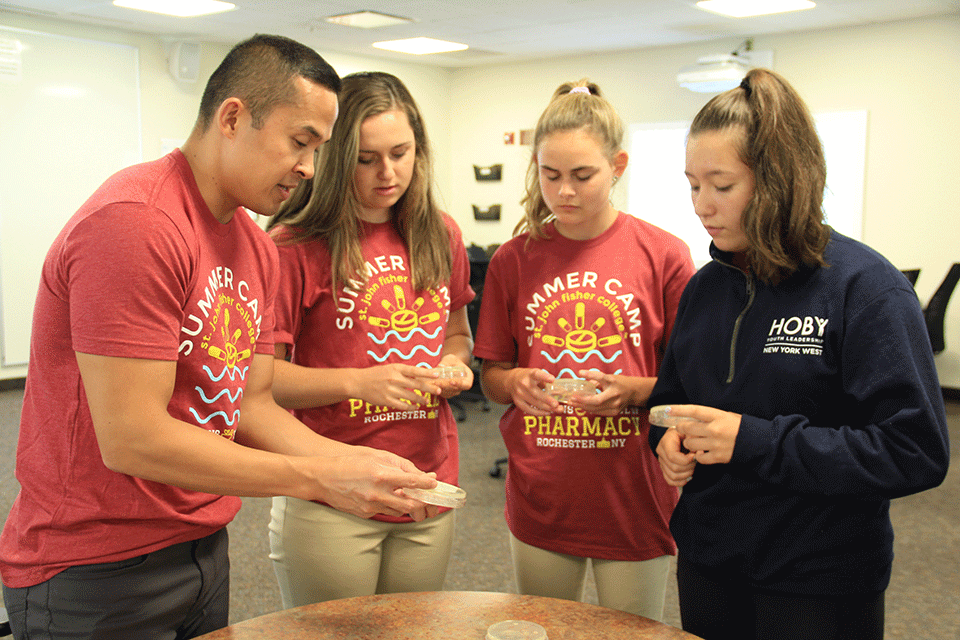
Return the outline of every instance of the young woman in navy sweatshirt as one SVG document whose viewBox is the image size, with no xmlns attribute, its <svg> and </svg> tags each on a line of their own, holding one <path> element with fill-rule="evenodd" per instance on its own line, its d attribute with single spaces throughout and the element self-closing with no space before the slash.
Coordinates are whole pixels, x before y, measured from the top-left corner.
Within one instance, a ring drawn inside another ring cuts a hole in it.
<svg viewBox="0 0 960 640">
<path fill-rule="evenodd" d="M 670 525 L 678 547 L 678 581 L 683 628 L 708 639 L 878 639 L 883 637 L 884 595 L 891 574 L 893 532 L 889 515 L 890 500 L 939 485 L 946 475 L 949 451 L 944 403 L 920 306 L 911 285 L 893 265 L 871 248 L 831 230 L 823 221 L 822 204 L 826 172 L 822 148 L 808 109 L 794 89 L 778 74 L 755 68 L 738 87 L 715 97 L 696 115 L 687 141 L 686 166 L 695 212 L 711 236 L 711 261 L 692 278 L 680 301 L 676 323 L 648 406 L 665 405 L 677 428 L 652 428 L 650 439 L 668 483 L 684 488 Z"/>
</svg>

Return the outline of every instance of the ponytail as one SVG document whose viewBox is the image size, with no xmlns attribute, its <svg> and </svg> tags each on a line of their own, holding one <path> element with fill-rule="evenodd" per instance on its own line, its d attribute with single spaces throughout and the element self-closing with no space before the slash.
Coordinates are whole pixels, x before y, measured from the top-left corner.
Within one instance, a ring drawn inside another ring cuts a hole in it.
<svg viewBox="0 0 960 640">
<path fill-rule="evenodd" d="M 695 117 L 690 130 L 691 137 L 705 131 L 740 129 L 738 150 L 741 160 L 754 172 L 755 186 L 753 198 L 744 211 L 740 222 L 750 243 L 747 253 L 747 262 L 760 280 L 772 283 L 780 282 L 803 266 L 826 266 L 823 255 L 831 231 L 824 223 L 822 205 L 826 175 L 825 158 L 812 116 L 800 96 L 783 77 L 767 69 L 752 69 L 739 86 L 711 99 Z"/>
<path fill-rule="evenodd" d="M 624 134 L 624 126 L 617 112 L 602 94 L 598 86 L 584 79 L 576 83 L 568 82 L 561 84 L 555 91 L 549 104 L 539 118 L 534 134 L 531 159 L 527 171 L 524 196 L 521 201 L 525 214 L 514 230 L 515 236 L 527 231 L 531 240 L 547 238 L 545 227 L 554 217 L 542 196 L 539 179 L 538 151 L 545 138 L 554 132 L 585 129 L 595 136 L 610 161 L 621 151 Z"/>
</svg>

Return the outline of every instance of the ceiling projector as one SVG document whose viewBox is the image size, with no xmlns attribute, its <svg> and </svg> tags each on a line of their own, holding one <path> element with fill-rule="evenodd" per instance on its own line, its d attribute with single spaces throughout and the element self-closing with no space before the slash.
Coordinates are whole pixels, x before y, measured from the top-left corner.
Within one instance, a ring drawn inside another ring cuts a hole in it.
<svg viewBox="0 0 960 640">
<path fill-rule="evenodd" d="M 699 93 L 718 93 L 738 86 L 752 65 L 747 55 L 734 53 L 699 57 L 696 64 L 682 68 L 677 76 L 677 81 L 683 87 Z"/>
</svg>

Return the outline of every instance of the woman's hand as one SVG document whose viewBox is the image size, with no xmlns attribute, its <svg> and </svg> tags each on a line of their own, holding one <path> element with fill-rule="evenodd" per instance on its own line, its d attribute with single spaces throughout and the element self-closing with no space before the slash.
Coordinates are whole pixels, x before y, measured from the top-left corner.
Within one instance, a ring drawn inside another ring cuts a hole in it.
<svg viewBox="0 0 960 640">
<path fill-rule="evenodd" d="M 657 378 L 644 378 L 614 374 L 606 374 L 596 370 L 579 370 L 579 375 L 584 379 L 593 383 L 600 393 L 585 395 L 576 394 L 567 402 L 572 406 L 593 414 L 605 416 L 614 416 L 619 414 L 627 407 L 633 405 L 643 405 L 651 390 Z"/>
<path fill-rule="evenodd" d="M 691 479 L 697 462 L 694 454 L 684 447 L 683 439 L 676 429 L 671 428 L 667 430 L 658 445 L 656 451 L 663 475 L 668 485 L 682 487 Z"/>
<path fill-rule="evenodd" d="M 675 429 L 681 438 L 685 447 L 693 453 L 697 462 L 704 464 L 723 464 L 731 461 L 740 425 L 742 415 L 700 405 L 669 405 L 669 417 L 679 420 Z"/>
<path fill-rule="evenodd" d="M 399 410 L 411 410 L 413 406 L 426 404 L 426 394 L 440 395 L 442 390 L 433 370 L 404 364 L 387 364 L 355 370 L 355 377 L 350 395 L 377 406 L 386 406 Z"/>
<path fill-rule="evenodd" d="M 540 368 L 518 368 L 514 362 L 483 360 L 481 370 L 481 377 L 484 393 L 488 399 L 501 404 L 512 404 L 525 413 L 541 416 L 551 415 L 561 410 L 561 404 L 544 391 L 543 385 L 554 382 L 554 376 Z"/>
<path fill-rule="evenodd" d="M 554 382 L 554 376 L 542 369 L 536 368 L 515 368 L 509 370 L 508 385 L 512 402 L 519 409 L 525 413 L 533 415 L 544 416 L 550 415 L 560 410 L 560 403 L 549 395 L 542 387 L 546 384 Z"/>
<path fill-rule="evenodd" d="M 448 399 L 453 397 L 465 390 L 469 389 L 473 386 L 474 376 L 473 370 L 463 362 L 460 358 L 453 354 L 447 354 L 440 360 L 440 366 L 445 367 L 455 367 L 463 372 L 463 377 L 445 378 L 440 378 L 435 380 L 435 384 L 440 388 L 442 397 Z"/>
</svg>

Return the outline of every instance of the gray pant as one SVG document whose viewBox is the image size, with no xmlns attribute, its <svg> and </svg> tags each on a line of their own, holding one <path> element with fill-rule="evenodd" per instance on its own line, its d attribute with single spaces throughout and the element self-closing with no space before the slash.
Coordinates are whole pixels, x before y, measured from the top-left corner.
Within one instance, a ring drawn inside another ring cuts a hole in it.
<svg viewBox="0 0 960 640">
<path fill-rule="evenodd" d="M 22 588 L 3 587 L 4 599 L 14 636 L 19 640 L 42 640 L 68 638 L 102 639 L 135 638 L 139 640 L 177 640 L 195 637 L 227 626 L 229 609 L 229 579 L 228 536 L 225 528 L 200 540 L 177 544 L 148 554 L 116 562 L 71 567 L 39 585 Z"/>
</svg>

